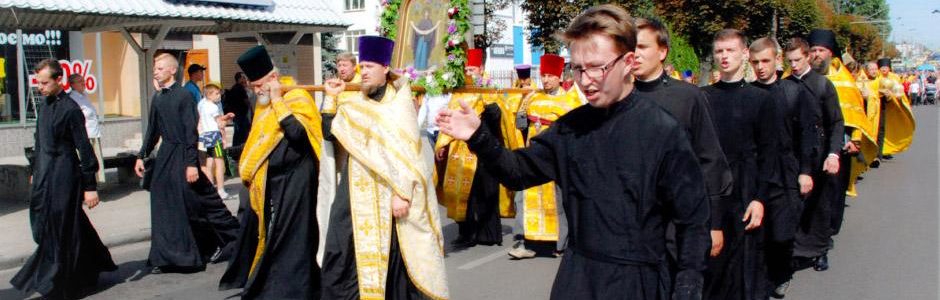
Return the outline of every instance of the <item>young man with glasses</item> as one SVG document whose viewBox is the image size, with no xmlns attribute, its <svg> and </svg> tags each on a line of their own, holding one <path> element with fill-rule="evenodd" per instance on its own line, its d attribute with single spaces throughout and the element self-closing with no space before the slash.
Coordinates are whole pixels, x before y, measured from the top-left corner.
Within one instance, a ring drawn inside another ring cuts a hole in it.
<svg viewBox="0 0 940 300">
<path fill-rule="evenodd" d="M 502 183 L 513 189 L 521 189 L 555 181 L 562 191 L 569 230 L 569 241 L 553 286 L 551 299 L 662 299 L 672 296 L 677 299 L 700 297 L 706 252 L 710 244 L 707 231 L 708 202 L 698 161 L 681 124 L 656 104 L 633 93 L 633 75 L 635 59 L 636 37 L 632 17 L 619 6 L 607 4 L 590 8 L 574 19 L 562 35 L 570 50 L 574 78 L 589 104 L 573 110 L 560 118 L 548 129 L 531 139 L 528 147 L 510 152 L 498 146 L 497 140 L 465 104 L 461 110 L 442 110 L 437 120 L 443 132 L 463 141 L 483 160 L 496 162 L 484 165 Z M 679 259 L 675 283 L 671 287 L 665 257 L 665 227 L 668 222 L 676 223 Z"/>
</svg>

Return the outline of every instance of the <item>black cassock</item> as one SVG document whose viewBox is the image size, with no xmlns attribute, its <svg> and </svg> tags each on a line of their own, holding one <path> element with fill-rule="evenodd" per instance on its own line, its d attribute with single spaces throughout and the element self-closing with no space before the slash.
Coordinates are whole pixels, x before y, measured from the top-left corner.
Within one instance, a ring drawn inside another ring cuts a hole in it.
<svg viewBox="0 0 940 300">
<path fill-rule="evenodd" d="M 816 135 L 820 146 L 817 157 L 813 158 L 814 169 L 812 173 L 814 181 L 814 189 L 804 202 L 804 208 L 794 243 L 794 257 L 813 258 L 824 254 L 833 247 L 831 237 L 834 233 L 832 223 L 835 218 L 841 221 L 845 198 L 845 191 L 847 187 L 847 181 L 840 180 L 840 176 L 846 178 L 850 173 L 852 156 L 842 153 L 845 132 L 844 121 L 836 90 L 832 82 L 822 75 L 813 70 L 809 70 L 801 79 L 796 76 L 788 76 L 787 80 L 803 84 L 813 96 L 814 103 L 819 109 L 819 118 L 821 122 Z M 840 155 L 840 170 L 837 176 L 830 175 L 822 171 L 823 163 L 829 154 L 835 154 Z"/>
<path fill-rule="evenodd" d="M 63 91 L 57 95 L 47 97 L 41 102 L 35 135 L 35 151 L 36 155 L 30 199 L 30 218 L 33 237 L 38 247 L 10 282 L 17 289 L 29 293 L 34 291 L 51 298 L 81 298 L 84 286 L 94 286 L 100 272 L 117 270 L 108 250 L 103 244 L 83 209 L 84 191 L 96 191 L 95 175 L 99 167 L 93 150 L 86 135 L 84 117 L 78 105 Z"/>
<path fill-rule="evenodd" d="M 167 272 L 177 268 L 192 270 L 204 267 L 208 257 L 212 255 L 217 247 L 224 247 L 237 238 L 238 222 L 222 202 L 216 189 L 198 167 L 197 143 L 196 110 L 191 94 L 176 82 L 171 87 L 158 90 L 152 98 L 148 125 L 139 157 L 148 157 L 158 141 L 162 141 L 153 166 L 153 179 L 150 187 L 152 223 L 151 246 L 148 261 L 149 266 L 165 268 Z M 185 173 L 186 167 L 196 167 L 200 179 L 191 184 L 186 181 Z"/>
<path fill-rule="evenodd" d="M 248 299 L 320 299 L 320 268 L 316 262 L 319 234 L 316 211 L 319 163 L 302 124 L 292 115 L 279 122 L 285 136 L 270 154 L 265 194 L 264 219 L 266 223 L 266 241 L 263 254 L 255 267 L 253 274 L 249 276 L 258 245 L 258 217 L 247 201 L 242 201 L 240 212 L 241 233 L 234 254 L 229 261 L 229 266 L 220 283 L 220 289 L 244 288 L 242 297 Z"/>
<path fill-rule="evenodd" d="M 742 221 L 747 207 L 753 199 L 761 201 L 765 207 L 770 205 L 767 201 L 768 189 L 773 177 L 777 143 L 777 127 L 774 103 L 767 92 L 741 81 L 734 82 L 719 82 L 703 88 L 708 97 L 712 119 L 721 144 L 734 178 L 733 192 L 722 201 L 720 210 L 713 213 L 712 218 L 719 218 L 722 223 L 724 242 L 723 248 L 718 256 L 709 259 L 706 275 L 705 299 L 754 299 L 764 292 L 763 286 L 764 278 L 762 254 L 759 250 L 763 228 L 745 232 L 746 223 Z"/>
<path fill-rule="evenodd" d="M 248 91 L 242 86 L 237 84 L 226 92 L 223 103 L 224 113 L 234 113 L 233 126 L 234 124 L 234 131 L 232 139 L 232 146 L 234 147 L 243 145 L 247 139 L 251 126 L 251 109 L 249 101 Z"/>
<path fill-rule="evenodd" d="M 709 206 L 700 168 L 683 126 L 651 100 L 632 94 L 606 108 L 597 108 L 587 105 L 573 110 L 554 123 L 552 127 L 532 139 L 528 147 L 512 151 L 505 149 L 487 126 L 481 126 L 468 141 L 469 147 L 485 162 L 484 167 L 504 185 L 513 190 L 519 190 L 553 181 L 561 188 L 569 229 L 569 243 L 556 276 L 551 295 L 552 299 L 668 299 L 674 286 L 678 300 L 700 295 L 706 250 L 710 244 L 707 231 Z M 679 271 L 675 285 L 671 284 L 666 262 L 665 239 L 666 224 L 671 221 L 676 224 L 679 246 L 678 265 Z"/>
<path fill-rule="evenodd" d="M 467 204 L 466 217 L 465 221 L 457 222 L 460 236 L 473 242 L 486 245 L 502 244 L 502 232 L 499 213 L 499 206 L 500 192 L 499 183 L 482 165 L 485 161 L 478 159 L 478 166 L 475 172 Z M 482 122 L 500 141 L 501 146 L 503 141 L 500 130 L 500 110 L 496 103 L 485 105 L 480 117 Z"/>
<path fill-rule="evenodd" d="M 766 236 L 765 250 L 768 278 L 772 284 L 776 285 L 791 280 L 793 272 L 791 265 L 794 237 L 801 217 L 803 200 L 800 195 L 798 178 L 800 174 L 812 175 L 819 150 L 819 142 L 817 135 L 821 124 L 819 108 L 809 91 L 801 84 L 788 80 L 777 80 L 769 84 L 754 82 L 754 86 L 768 91 L 773 99 L 778 127 L 776 173 L 769 191 L 764 224 Z"/>
<path fill-rule="evenodd" d="M 731 173 L 714 128 L 709 110 L 708 99 L 701 89 L 693 85 L 673 78 L 664 72 L 658 79 L 648 82 L 636 81 L 636 93 L 644 98 L 653 100 L 674 116 L 687 131 L 690 142 L 697 156 L 704 175 L 706 187 L 712 207 L 717 208 L 722 196 L 730 194 L 733 182 Z M 712 229 L 719 229 L 720 223 L 716 220 L 712 220 Z"/>
</svg>

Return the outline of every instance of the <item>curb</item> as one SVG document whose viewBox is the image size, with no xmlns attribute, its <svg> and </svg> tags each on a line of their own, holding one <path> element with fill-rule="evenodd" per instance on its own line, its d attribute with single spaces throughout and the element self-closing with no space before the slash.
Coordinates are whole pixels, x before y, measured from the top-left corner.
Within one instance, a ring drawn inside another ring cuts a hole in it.
<svg viewBox="0 0 940 300">
<path fill-rule="evenodd" d="M 118 236 L 102 241 L 109 251 L 116 247 L 143 242 L 150 241 L 151 237 L 149 229 L 148 231 L 132 234 L 127 234 Z M 19 254 L 13 257 L 8 257 L 0 258 L 0 271 L 4 271 L 21 267 L 25 262 L 33 253 L 32 250 L 31 252 Z"/>
</svg>

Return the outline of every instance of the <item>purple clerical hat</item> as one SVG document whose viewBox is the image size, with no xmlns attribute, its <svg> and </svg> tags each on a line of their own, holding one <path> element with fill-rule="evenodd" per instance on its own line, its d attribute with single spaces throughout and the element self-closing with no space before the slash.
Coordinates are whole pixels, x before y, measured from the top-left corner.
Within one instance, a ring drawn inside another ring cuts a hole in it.
<svg viewBox="0 0 940 300">
<path fill-rule="evenodd" d="M 390 65 L 391 60 L 394 47 L 394 41 L 385 37 L 377 36 L 360 36 L 358 41 L 359 43 L 359 62 L 367 61 L 377 63 L 386 66 Z"/>
</svg>

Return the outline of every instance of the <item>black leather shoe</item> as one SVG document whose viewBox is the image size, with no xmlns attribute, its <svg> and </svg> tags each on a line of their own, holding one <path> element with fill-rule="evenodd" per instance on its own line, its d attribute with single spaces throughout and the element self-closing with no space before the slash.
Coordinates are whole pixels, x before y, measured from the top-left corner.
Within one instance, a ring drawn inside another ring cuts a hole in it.
<svg viewBox="0 0 940 300">
<path fill-rule="evenodd" d="M 152 274 L 162 274 L 165 272 L 159 267 L 153 267 L 150 272 Z"/>
<path fill-rule="evenodd" d="M 209 262 L 213 264 L 220 262 L 222 257 L 222 249 L 221 247 L 217 247 L 217 248 L 211 257 L 210 256 Z"/>
<path fill-rule="evenodd" d="M 882 157 L 886 160 L 892 160 L 894 158 L 893 155 L 886 155 Z"/>
<path fill-rule="evenodd" d="M 878 160 L 876 160 L 874 161 L 870 164 L 871 169 L 872 168 L 879 168 L 880 164 L 880 161 Z"/>
<path fill-rule="evenodd" d="M 814 268 L 815 271 L 825 271 L 829 269 L 828 257 L 827 254 L 824 254 L 818 257 L 817 257 Z"/>
</svg>

